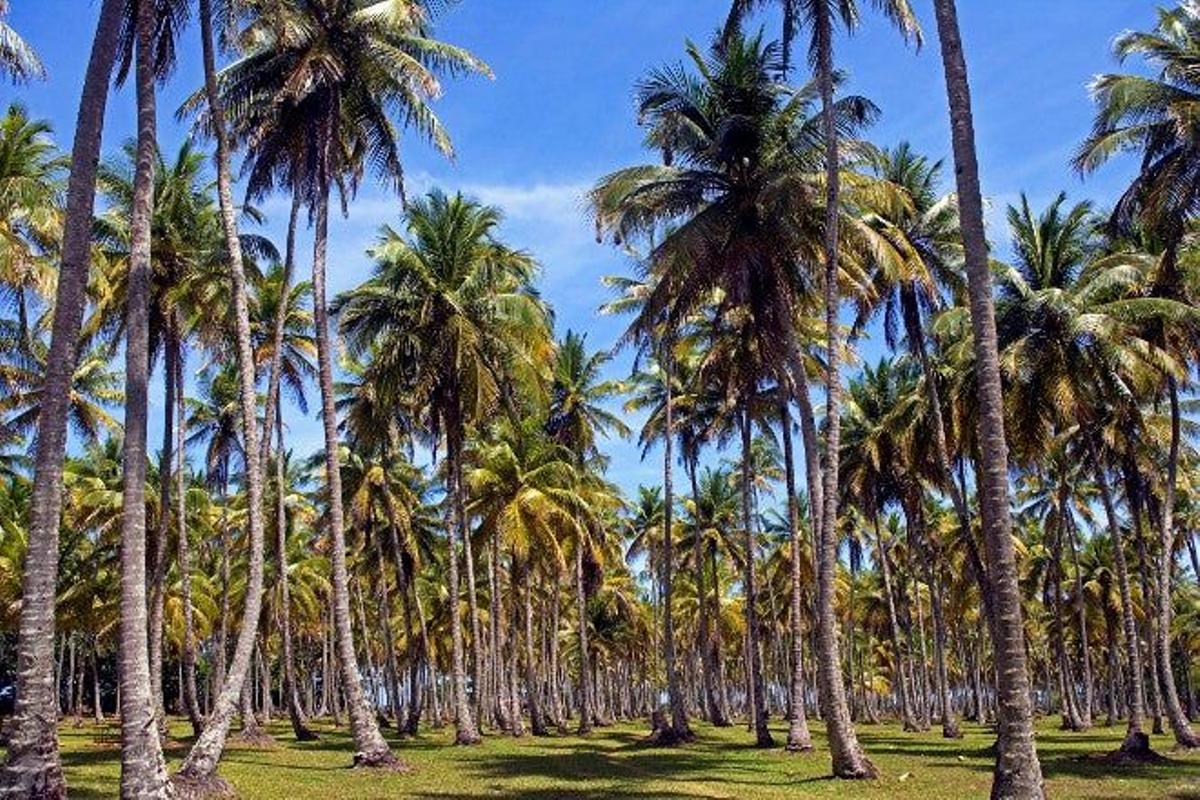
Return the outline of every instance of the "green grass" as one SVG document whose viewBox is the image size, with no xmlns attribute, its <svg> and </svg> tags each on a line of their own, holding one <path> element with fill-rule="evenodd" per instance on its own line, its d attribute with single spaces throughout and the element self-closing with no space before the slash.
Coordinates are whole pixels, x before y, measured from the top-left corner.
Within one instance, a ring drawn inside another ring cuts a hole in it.
<svg viewBox="0 0 1200 800">
<path fill-rule="evenodd" d="M 850 798 L 914 797 L 927 800 L 987 797 L 992 763 L 985 751 L 993 740 L 989 732 L 966 723 L 964 740 L 944 741 L 937 732 L 907 735 L 891 724 L 859 726 L 860 737 L 883 776 L 878 781 L 850 783 L 828 779 L 829 760 L 818 732 L 818 751 L 802 755 L 756 750 L 742 726 L 720 730 L 702 724 L 696 744 L 670 749 L 653 749 L 640 744 L 647 727 L 630 723 L 598 730 L 590 737 L 510 738 L 492 734 L 480 747 L 452 747 L 452 729 L 429 732 L 413 740 L 392 739 L 395 752 L 413 768 L 407 775 L 350 769 L 351 747 L 347 732 L 317 724 L 322 740 L 303 744 L 293 742 L 285 722 L 270 726 L 278 741 L 273 749 L 249 749 L 232 740 L 222 763 L 222 773 L 245 798 L 365 800 L 369 798 L 555 800 L 725 798 L 741 800 L 804 796 Z M 1168 737 L 1155 737 L 1154 747 L 1171 759 L 1166 765 L 1114 768 L 1096 760 L 1118 744 L 1123 728 L 1098 728 L 1083 734 L 1059 732 L 1048 719 L 1039 727 L 1038 746 L 1051 798 L 1200 798 L 1200 754 L 1172 752 Z M 60 730 L 64 762 L 72 798 L 115 798 L 119 768 L 116 727 L 65 726 Z M 172 769 L 177 767 L 189 742 L 173 740 L 168 752 Z M 172 733 L 182 737 L 188 729 L 181 721 L 172 722 Z"/>
</svg>

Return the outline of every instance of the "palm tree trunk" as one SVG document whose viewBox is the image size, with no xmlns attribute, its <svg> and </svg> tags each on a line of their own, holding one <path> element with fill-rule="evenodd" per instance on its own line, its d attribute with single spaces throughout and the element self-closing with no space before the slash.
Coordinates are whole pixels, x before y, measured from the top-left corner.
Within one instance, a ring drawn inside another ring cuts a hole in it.
<svg viewBox="0 0 1200 800">
<path fill-rule="evenodd" d="M 1076 533 L 1073 517 L 1067 512 L 1061 515 L 1065 525 L 1065 531 L 1074 569 L 1075 609 L 1079 631 L 1080 645 L 1081 677 L 1083 688 L 1082 708 L 1079 709 L 1081 725 L 1085 728 L 1091 728 L 1094 712 L 1094 691 L 1086 608 L 1083 581 L 1079 560 Z M 1066 498 L 1063 497 L 1062 506 L 1066 512 Z"/>
<path fill-rule="evenodd" d="M 447 448 L 449 492 L 449 507 L 447 516 L 449 544 L 449 555 L 448 560 L 452 649 L 452 684 L 456 731 L 456 745 L 477 745 L 481 740 L 467 697 L 464 646 L 461 618 L 458 608 L 460 589 L 458 558 L 458 542 L 467 536 L 465 521 L 462 517 L 461 451 L 462 437 L 459 420 L 453 419 L 447 427 L 448 439 Z"/>
<path fill-rule="evenodd" d="M 672 602 L 673 596 L 673 477 L 673 368 L 670 338 L 664 343 L 663 366 L 665 403 L 664 457 L 663 473 L 664 487 L 663 552 L 662 581 L 664 656 L 671 720 L 671 730 L 659 732 L 659 739 L 666 743 L 672 743 L 694 739 L 688 723 L 676 661 L 673 610 Z"/>
<path fill-rule="evenodd" d="M 534 637 L 532 591 L 528 565 L 526 564 L 523 577 L 524 588 L 522 592 L 524 611 L 524 632 L 525 680 L 531 732 L 535 736 L 547 736 L 548 732 L 538 698 L 538 684 L 536 671 Z"/>
<path fill-rule="evenodd" d="M 469 525 L 465 505 L 465 488 L 462 484 L 461 463 L 461 450 L 458 462 L 459 474 L 457 480 L 459 484 L 455 499 L 458 504 L 458 517 L 464 556 L 464 567 L 467 579 L 468 612 L 471 626 L 471 657 L 473 681 L 472 707 L 476 729 L 483 724 L 483 703 L 484 689 L 483 666 L 483 642 L 477 598 L 473 549 L 469 532 Z"/>
<path fill-rule="evenodd" d="M 591 733 L 593 725 L 594 707 L 590 674 L 590 662 L 588 644 L 586 597 L 584 580 L 583 551 L 584 543 L 580 537 L 575 544 L 575 568 L 576 598 L 578 626 L 579 670 L 579 722 L 577 735 L 585 735 Z"/>
<path fill-rule="evenodd" d="M 785 464 L 785 483 L 787 494 L 787 509 L 791 555 L 791 592 L 790 601 L 791 635 L 790 720 L 786 749 L 790 752 L 808 751 L 813 747 L 805 710 L 803 659 L 802 579 L 801 572 L 802 547 L 800 539 L 799 518 L 796 500 L 795 469 L 792 435 L 792 421 L 788 405 L 784 402 L 781 406 L 781 426 Z"/>
<path fill-rule="evenodd" d="M 318 356 L 318 366 L 325 454 L 326 494 L 329 510 L 328 528 L 331 540 L 331 576 L 335 642 L 340 664 L 343 687 L 346 694 L 351 732 L 355 749 L 354 763 L 363 766 L 397 768 L 400 764 L 383 738 L 364 694 L 361 676 L 356 662 L 350 612 L 342 490 L 338 453 L 339 444 L 333 382 L 333 350 L 330 338 L 326 290 L 326 261 L 328 237 L 328 212 L 330 185 L 327 165 L 321 165 L 320 185 L 315 218 L 313 273 L 313 300 Z M 326 130 L 320 133 L 331 147 L 332 131 Z"/>
<path fill-rule="evenodd" d="M 1192 729 L 1180 703 L 1172 672 L 1170 655 L 1172 610 L 1171 578 L 1175 551 L 1174 516 L 1181 433 L 1181 419 L 1176 379 L 1170 375 L 1167 382 L 1171 421 L 1171 436 L 1168 454 L 1165 494 L 1161 515 L 1161 528 L 1157 594 L 1158 608 L 1154 645 L 1157 654 L 1158 674 L 1164 708 L 1177 744 L 1185 748 L 1200 748 L 1200 738 Z"/>
<path fill-rule="evenodd" d="M 1154 598 L 1157 581 L 1152 585 L 1150 576 L 1151 564 L 1146 542 L 1143 507 L 1145 484 L 1135 460 L 1131 443 L 1127 442 L 1125 455 L 1122 467 L 1128 508 L 1130 513 L 1138 564 L 1139 579 L 1143 601 L 1147 608 L 1156 607 Z M 1159 734 L 1163 732 L 1162 719 L 1163 713 L 1158 681 L 1157 650 L 1154 645 L 1156 614 L 1148 612 L 1143 615 L 1142 624 L 1149 662 L 1148 675 L 1139 672 L 1139 680 L 1148 686 L 1149 692 L 1146 712 L 1151 718 L 1152 733 Z"/>
<path fill-rule="evenodd" d="M 920 727 L 912 716 L 909 680 L 907 672 L 906 650 L 897 617 L 892 585 L 888 553 L 882 537 L 877 514 L 872 514 L 872 520 L 875 533 L 878 558 L 886 596 L 890 630 L 895 654 L 898 687 L 897 694 L 899 700 L 902 725 L 905 731 L 915 731 Z"/>
<path fill-rule="evenodd" d="M 286 543 L 288 524 L 286 504 L 287 485 L 284 464 L 284 434 L 282 407 L 277 407 L 275 421 L 278 444 L 275 460 L 276 503 L 275 512 L 275 562 L 279 592 L 279 605 L 278 614 L 282 645 L 283 691 L 293 732 L 297 741 L 311 741 L 319 738 L 305 724 L 298 700 L 291 623 L 291 606 Z M 278 393 L 275 404 L 280 405 Z"/>
<path fill-rule="evenodd" d="M 153 40 L 158 14 L 157 6 L 140 1 L 136 14 L 136 57 L 137 137 L 135 174 L 130 223 L 131 239 L 126 307 L 126 349 L 125 416 L 123 458 L 123 508 L 121 528 L 120 661 L 121 763 L 120 789 L 122 798 L 166 798 L 172 795 L 155 720 L 148 649 L 146 559 L 146 485 L 151 259 L 151 219 L 153 206 L 156 151 L 156 110 Z"/>
<path fill-rule="evenodd" d="M 28 539 L 22 585 L 16 672 L 16 702 L 6 758 L 0 772 L 0 789 L 22 796 L 39 795 L 51 798 L 65 796 L 66 790 L 59 754 L 54 706 L 53 650 L 64 456 L 66 451 L 70 390 L 75 370 L 90 262 L 96 178 L 110 80 L 126 3 L 122 0 L 103 0 L 78 106 L 63 224 L 62 259 L 57 283 L 52 326 L 35 441 L 33 493 L 29 505 Z"/>
<path fill-rule="evenodd" d="M 741 481 L 744 564 L 744 598 L 747 635 L 746 658 L 751 723 L 755 734 L 757 747 L 774 747 L 774 741 L 767 724 L 758 628 L 755 543 L 751 496 L 750 462 L 751 458 L 751 424 L 748 391 L 743 398 L 740 416 L 741 440 Z"/>
<path fill-rule="evenodd" d="M 1143 729 L 1146 703 L 1139 639 L 1134 609 L 1130 580 L 1124 550 L 1124 544 L 1105 468 L 1099 456 L 1099 449 L 1092 446 L 1090 454 L 1112 544 L 1120 595 L 1128 675 L 1127 696 L 1128 716 L 1126 733 L 1120 749 L 1126 752 L 1145 752 L 1149 750 L 1149 739 Z"/>
<path fill-rule="evenodd" d="M 976 377 L 979 409 L 978 428 L 981 456 L 978 474 L 980 506 L 992 596 L 993 639 L 998 666 L 999 708 L 997 754 L 992 797 L 1039 798 L 1044 796 L 1041 771 L 1035 746 L 1020 597 L 1008 504 L 1007 459 L 996 333 L 968 78 L 954 0 L 934 0 L 950 115 L 962 235 L 964 246 L 976 362 Z"/>
<path fill-rule="evenodd" d="M 500 589 L 498 580 L 499 542 L 499 531 L 493 528 L 489 550 L 490 618 L 491 636 L 492 644 L 490 658 L 496 691 L 494 701 L 493 715 L 500 730 L 511 731 L 512 721 L 509 716 L 510 704 L 508 696 L 507 683 L 503 678 L 503 654 L 505 650 L 505 632 L 502 619 Z"/>
<path fill-rule="evenodd" d="M 839 311 L 838 264 L 840 200 L 838 144 L 833 105 L 834 80 L 832 11 L 827 3 L 816 4 L 814 13 L 817 77 L 822 105 L 822 126 L 825 145 L 826 187 L 824 228 L 825 308 L 827 330 L 826 401 L 826 442 L 820 537 L 816 557 L 818 564 L 817 618 L 818 624 L 818 679 L 835 776 L 850 779 L 872 778 L 878 773 L 861 748 L 852 723 L 838 666 L 836 618 L 833 609 L 839 491 L 838 478 L 840 435 Z"/>
<path fill-rule="evenodd" d="M 179 349 L 174 341 L 179 337 L 178 313 L 171 312 L 167 321 L 163 345 L 164 352 L 163 393 L 163 436 L 159 459 L 159 513 L 154 535 L 150 543 L 149 566 L 150 573 L 149 588 L 148 629 L 151 694 L 160 735 L 166 737 L 167 725 L 163 694 L 163 648 L 165 589 L 164 585 L 167 569 L 166 555 L 171 516 L 171 495 L 175 413 L 174 408 L 177 394 L 175 360 Z"/>
<path fill-rule="evenodd" d="M 176 391 L 178 398 L 176 409 L 176 515 L 178 531 L 177 546 L 184 628 L 183 632 L 182 655 L 183 684 L 182 689 L 184 704 L 194 736 L 198 737 L 203 730 L 203 716 L 199 706 L 196 682 L 194 609 L 192 599 L 191 549 L 187 525 L 186 484 L 186 424 L 184 351 L 182 337 L 177 337 L 174 343 L 177 351 L 174 361 Z"/>
<path fill-rule="evenodd" d="M 700 655 L 705 706 L 708 710 L 710 722 L 719 727 L 729 726 L 729 722 L 721 705 L 716 691 L 717 673 L 712 647 L 708 600 L 706 587 L 702 524 L 698 523 L 693 538 L 693 555 L 698 607 L 698 635 L 697 648 Z M 700 497 L 696 474 L 698 465 L 693 457 L 689 464 L 688 470 L 695 509 L 700 509 Z"/>
<path fill-rule="evenodd" d="M 211 0 L 200 0 L 199 10 L 207 103 L 216 142 L 217 187 L 224 241 L 229 262 L 235 326 L 243 450 L 249 536 L 248 572 L 241 628 L 237 637 L 232 661 L 204 730 L 191 749 L 178 774 L 181 783 L 202 786 L 217 780 L 216 771 L 230 725 L 250 667 L 262 605 L 264 561 L 263 474 L 260 462 L 256 374 L 252 348 L 247 285 L 232 193 L 231 156 L 228 134 L 217 88 L 213 37 Z"/>
</svg>

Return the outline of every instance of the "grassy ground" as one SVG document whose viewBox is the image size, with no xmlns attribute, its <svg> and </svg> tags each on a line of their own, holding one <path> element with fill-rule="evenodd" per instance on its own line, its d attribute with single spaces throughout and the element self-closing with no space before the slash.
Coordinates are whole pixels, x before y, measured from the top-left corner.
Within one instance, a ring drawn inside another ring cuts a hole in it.
<svg viewBox="0 0 1200 800">
<path fill-rule="evenodd" d="M 278 741 L 272 749 L 249 749 L 233 741 L 222 762 L 222 773 L 245 798 L 299 800 L 306 798 L 416 798 L 556 800 L 723 798 L 746 800 L 803 796 L 850 798 L 916 797 L 926 800 L 987 797 L 992 763 L 985 750 L 993 740 L 986 730 L 966 723 L 962 741 L 944 741 L 937 733 L 905 734 L 892 724 L 859 726 L 860 737 L 883 776 L 875 782 L 848 783 L 828 779 L 829 761 L 820 735 L 816 752 L 803 755 L 753 749 L 744 728 L 715 729 L 701 725 L 699 741 L 689 746 L 665 750 L 642 746 L 646 726 L 622 725 L 598 730 L 590 737 L 512 738 L 489 736 L 481 747 L 453 748 L 451 729 L 427 733 L 414 740 L 393 740 L 395 751 L 413 768 L 407 775 L 348 769 L 352 749 L 346 732 L 317 724 L 321 741 L 295 744 L 285 723 L 270 726 Z M 1158 766 L 1113 768 L 1096 759 L 1119 743 L 1121 728 L 1099 728 L 1084 734 L 1064 733 L 1047 721 L 1039 729 L 1038 746 L 1051 798 L 1168 798 L 1200 800 L 1200 754 L 1173 753 L 1167 737 L 1155 737 L 1154 746 L 1171 760 Z M 115 798 L 119 768 L 116 727 L 66 726 L 61 729 L 61 745 L 72 798 Z M 174 739 L 169 749 L 172 770 L 177 767 L 189 742 Z M 171 732 L 182 737 L 189 729 L 176 720 Z"/>
</svg>

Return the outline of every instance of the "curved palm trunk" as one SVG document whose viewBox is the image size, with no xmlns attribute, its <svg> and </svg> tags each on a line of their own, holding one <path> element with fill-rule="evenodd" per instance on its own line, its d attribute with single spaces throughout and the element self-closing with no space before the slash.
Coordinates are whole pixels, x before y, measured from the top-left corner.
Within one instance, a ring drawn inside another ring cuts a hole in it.
<svg viewBox="0 0 1200 800">
<path fill-rule="evenodd" d="M 998 670 L 998 743 L 992 797 L 1039 798 L 1044 796 L 1041 770 L 1035 746 L 1020 597 L 1008 505 L 1007 460 L 996 333 L 968 78 L 954 0 L 934 0 L 935 11 L 950 115 L 962 236 L 964 245 L 976 363 L 976 377 L 979 408 L 978 433 L 981 455 L 978 477 L 981 515 L 992 597 L 993 639 Z"/>
<path fill-rule="evenodd" d="M 410 580 L 405 568 L 399 534 L 399 516 L 390 492 L 383 493 L 388 521 L 387 530 L 396 573 L 397 593 L 401 596 L 405 627 L 405 638 L 410 671 L 409 704 L 407 717 L 403 724 L 397 719 L 397 727 L 407 734 L 413 735 L 417 733 L 423 702 L 420 675 L 421 653 L 418 649 L 418 635 L 423 642 L 425 627 L 422 614 L 421 634 L 414 630 L 412 612 L 412 598 L 416 590 L 415 583 Z"/>
<path fill-rule="evenodd" d="M 577 731 L 579 735 L 589 734 L 593 727 L 594 707 L 590 671 L 590 660 L 588 646 L 586 595 L 584 581 L 583 556 L 583 541 L 577 541 L 575 548 L 575 568 L 576 598 L 578 626 L 579 668 L 579 723 Z"/>
<path fill-rule="evenodd" d="M 1185 748 L 1200 748 L 1200 738 L 1192 729 L 1180 703 L 1171 667 L 1171 634 L 1172 606 L 1171 580 L 1174 557 L 1174 513 L 1181 433 L 1181 419 L 1176 379 L 1172 376 L 1167 379 L 1171 421 L 1171 436 L 1168 455 L 1165 495 L 1161 515 L 1160 553 L 1157 574 L 1157 622 L 1154 644 L 1157 656 L 1158 677 L 1164 709 L 1177 744 Z"/>
<path fill-rule="evenodd" d="M 177 349 L 174 365 L 178 400 L 176 407 L 176 435 L 177 439 L 176 458 L 176 515 L 178 531 L 177 550 L 184 624 L 182 651 L 183 684 L 182 689 L 184 704 L 194 736 L 198 737 L 203 730 L 203 717 L 200 708 L 196 686 L 194 611 L 192 600 L 191 546 L 188 533 L 186 513 L 186 429 L 184 349 L 181 338 L 177 338 L 174 344 Z"/>
<path fill-rule="evenodd" d="M 448 561 L 452 650 L 452 685 L 456 732 L 456 745 L 477 745 L 481 740 L 467 696 L 464 643 L 461 618 L 458 608 L 460 589 L 458 554 L 459 540 L 465 540 L 467 533 L 463 512 L 461 472 L 461 452 L 462 434 L 459 421 L 455 418 L 448 427 L 447 455 L 449 470 L 449 505 L 448 516 L 449 554 Z"/>
<path fill-rule="evenodd" d="M 1105 469 L 1099 457 L 1098 450 L 1093 446 L 1091 454 L 1096 481 L 1099 488 L 1113 550 L 1121 602 L 1122 618 L 1127 664 L 1127 699 L 1128 713 L 1127 728 L 1121 750 L 1129 752 L 1149 750 L 1149 740 L 1143 729 L 1146 703 L 1139 639 L 1123 539 Z"/>
<path fill-rule="evenodd" d="M 123 454 L 123 509 L 121 526 L 120 659 L 121 766 L 120 791 L 122 798 L 166 798 L 172 795 L 155 720 L 148 647 L 146 561 L 146 496 L 150 286 L 151 278 L 151 226 L 156 148 L 156 109 L 153 40 L 157 19 L 157 6 L 139 2 L 136 21 L 136 56 L 137 138 L 134 186 L 130 219 L 131 239 L 126 307 L 126 343 L 125 420 Z"/>
<path fill-rule="evenodd" d="M 840 200 L 838 143 L 833 106 L 833 32 L 830 5 L 822 2 L 816 5 L 814 13 L 814 36 L 817 52 L 817 77 L 822 106 L 821 116 L 825 148 L 826 178 L 824 254 L 825 266 L 825 310 L 827 330 L 826 403 L 826 446 L 819 546 L 816 553 L 818 568 L 817 616 L 818 626 L 818 681 L 835 777 L 857 779 L 874 777 L 878 772 L 860 747 L 852 722 L 838 665 L 838 639 L 834 609 L 834 590 L 838 504 L 838 476 L 840 437 L 839 311 L 838 263 Z"/>
<path fill-rule="evenodd" d="M 743 399 L 740 419 L 742 452 L 741 457 L 741 481 L 744 560 L 744 585 L 747 651 L 746 658 L 751 723 L 756 737 L 756 745 L 760 747 L 774 747 L 774 741 L 767 724 L 758 628 L 755 548 L 751 493 L 750 461 L 751 457 L 751 425 L 748 400 Z"/>
<path fill-rule="evenodd" d="M 33 491 L 29 508 L 28 540 L 22 586 L 16 672 L 16 703 L 6 758 L 0 772 L 0 789 L 22 796 L 65 797 L 67 791 L 58 750 L 53 669 L 56 584 L 58 571 L 63 465 L 66 448 L 70 392 L 76 364 L 89 270 L 97 167 L 107 105 L 108 85 L 117 49 L 125 1 L 103 0 L 78 106 L 67 191 L 61 266 L 57 283 L 51 336 L 35 439 Z"/>
<path fill-rule="evenodd" d="M 251 664 L 262 606 L 264 559 L 263 478 L 257 417 L 258 403 L 249 318 L 248 291 L 232 193 L 231 156 L 227 129 L 217 89 L 212 24 L 211 0 L 200 0 L 199 10 L 207 103 L 216 140 L 217 187 L 224 242 L 229 260 L 235 330 L 247 502 L 249 562 L 243 614 L 232 660 L 204 729 L 181 766 L 178 777 L 182 784 L 200 786 L 217 781 L 216 770 Z M 246 728 L 253 729 L 255 724 L 252 714 L 244 717 Z"/>
<path fill-rule="evenodd" d="M 808 751 L 813 747 L 805 710 L 803 658 L 802 585 L 800 564 L 802 556 L 796 495 L 794 454 L 791 427 L 792 422 L 788 406 L 785 402 L 781 407 L 781 428 L 784 449 L 788 523 L 791 552 L 791 589 L 790 606 L 792 650 L 790 685 L 790 705 L 791 715 L 786 750 L 793 752 Z"/>
<path fill-rule="evenodd" d="M 326 296 L 326 262 L 328 235 L 328 210 L 330 187 L 327 171 L 323 167 L 315 218 L 313 270 L 313 299 L 317 346 L 326 478 L 326 497 L 329 507 L 329 530 L 331 541 L 331 577 L 335 643 L 355 751 L 354 762 L 359 766 L 397 768 L 401 766 L 383 738 L 365 696 L 356 660 L 350 614 L 342 487 L 338 457 L 337 419 L 334 398 L 332 352 Z M 327 130 L 323 132 L 327 143 L 332 133 Z"/>
<path fill-rule="evenodd" d="M 275 562 L 279 592 L 279 622 L 282 644 L 283 691 L 293 732 L 297 741 L 312 741 L 319 737 L 305 725 L 304 715 L 299 705 L 291 628 L 290 595 L 286 547 L 286 541 L 288 525 L 286 503 L 287 486 L 283 460 L 284 452 L 284 435 L 282 408 L 277 408 L 275 420 L 278 444 L 275 461 L 276 504 L 275 511 Z M 280 403 L 277 394 L 276 403 Z"/>
<path fill-rule="evenodd" d="M 662 583 L 664 656 L 671 721 L 670 731 L 657 731 L 659 740 L 667 744 L 694 739 L 688 723 L 676 660 L 673 609 L 673 502 L 673 413 L 672 358 L 669 349 L 671 345 L 669 338 L 665 346 L 668 350 L 663 357 L 665 402 L 664 456 L 663 474 L 664 488 L 663 554 Z"/>
</svg>

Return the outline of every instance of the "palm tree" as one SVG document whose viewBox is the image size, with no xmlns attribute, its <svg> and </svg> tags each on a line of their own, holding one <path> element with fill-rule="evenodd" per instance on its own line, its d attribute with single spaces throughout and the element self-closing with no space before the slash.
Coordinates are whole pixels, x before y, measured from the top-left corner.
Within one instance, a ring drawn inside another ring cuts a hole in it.
<svg viewBox="0 0 1200 800">
<path fill-rule="evenodd" d="M 16 84 L 35 79 L 44 79 L 46 75 L 45 67 L 34 50 L 3 18 L 9 11 L 8 0 L 0 0 L 0 72 L 6 73 Z"/>
<path fill-rule="evenodd" d="M 61 201 L 62 173 L 66 163 L 51 137 L 51 128 L 46 121 L 32 119 L 22 105 L 13 102 L 0 120 L 0 195 L 2 199 L 0 230 L 0 305 L 16 307 L 18 329 L 21 339 L 29 338 L 31 305 L 52 297 L 55 275 L 52 260 L 61 238 L 62 212 Z"/>
<path fill-rule="evenodd" d="M 154 50 L 159 8 L 148 3 L 138 3 L 132 27 L 136 41 L 135 85 L 137 101 L 137 140 L 135 178 L 130 213 L 130 251 L 126 295 L 125 324 L 126 397 L 123 448 L 123 507 L 121 533 L 120 708 L 122 721 L 121 788 L 123 796 L 170 797 L 171 792 L 157 728 L 148 654 L 145 491 L 150 335 L 151 242 L 156 152 L 156 54 Z"/>
<path fill-rule="evenodd" d="M 392 766 L 395 762 L 368 707 L 355 661 L 350 615 L 333 390 L 333 365 L 326 304 L 326 261 L 329 201 L 332 191 L 353 192 L 364 165 L 370 163 L 396 191 L 403 189 L 397 130 L 390 120 L 397 110 L 405 124 L 446 153 L 452 152 L 448 136 L 428 104 L 440 91 L 437 73 L 489 72 L 485 65 L 467 52 L 430 38 L 426 8 L 415 3 L 389 4 L 386 10 L 367 0 L 306 0 L 283 8 L 266 2 L 251 22 L 253 49 L 218 76 L 224 109 L 237 115 L 230 122 L 239 139 L 256 140 L 256 170 L 269 176 L 286 171 L 292 191 L 305 199 L 315 223 L 313 269 L 314 304 L 333 556 L 332 573 L 337 642 L 359 762 Z"/>
<path fill-rule="evenodd" d="M 417 405 L 428 409 L 431 432 L 444 436 L 450 543 L 449 577 L 451 598 L 459 597 L 458 542 L 463 542 L 468 572 L 472 571 L 462 476 L 463 448 L 469 426 L 483 423 L 500 401 L 505 384 L 513 381 L 530 385 L 538 380 L 538 353 L 545 353 L 548 331 L 546 309 L 530 288 L 536 265 L 526 253 L 508 248 L 494 237 L 501 216 L 495 208 L 479 205 L 459 195 L 448 197 L 437 190 L 409 206 L 406 237 L 386 226 L 373 252 L 377 269 L 371 280 L 335 300 L 334 308 L 352 355 L 374 347 L 378 359 L 392 361 L 388 367 L 408 376 Z M 451 616 L 454 657 L 453 672 L 458 744 L 474 744 L 480 738 L 467 701 L 462 631 L 456 614 Z M 472 629 L 477 643 L 479 626 L 473 619 Z"/>
<path fill-rule="evenodd" d="M 0 777 L 0 785 L 19 794 L 41 792 L 52 797 L 66 792 L 57 743 L 54 679 L 54 603 L 58 564 L 58 537 L 62 503 L 61 491 L 70 395 L 87 287 L 97 166 L 107 105 L 108 85 L 113 70 L 125 4 L 124 0 L 103 0 L 81 93 L 72 151 L 54 315 L 43 390 L 46 398 L 39 419 L 34 458 L 34 490 L 30 505 L 28 544 L 23 581 L 18 655 L 17 702 L 7 756 Z"/>
<path fill-rule="evenodd" d="M 1200 49 L 1200 8 L 1187 2 L 1174 9 L 1158 11 L 1158 23 L 1152 32 L 1127 31 L 1114 42 L 1113 51 L 1120 61 L 1140 55 L 1156 73 L 1151 75 L 1104 74 L 1091 84 L 1097 110 L 1092 133 L 1080 148 L 1074 162 L 1081 172 L 1091 172 L 1120 152 L 1137 151 L 1142 156 L 1139 170 L 1113 209 L 1112 228 L 1128 233 L 1137 228 L 1162 242 L 1162 258 L 1149 293 L 1157 297 L 1183 298 L 1184 291 L 1178 264 L 1179 251 L 1186 232 L 1200 205 L 1200 186 L 1196 179 L 1196 154 L 1200 149 L 1200 138 L 1190 126 L 1176 124 L 1180 113 L 1192 105 L 1200 85 L 1186 66 Z M 1165 381 L 1172 414 L 1172 433 L 1166 466 L 1167 480 L 1160 524 L 1160 557 L 1155 578 L 1158 603 L 1154 646 L 1165 709 L 1177 742 L 1183 747 L 1200 747 L 1200 737 L 1191 728 L 1180 704 L 1170 667 L 1171 591 L 1171 554 L 1175 551 L 1174 510 L 1180 446 L 1177 377 L 1168 373 Z M 1168 334 L 1159 332 L 1155 342 L 1165 346 Z"/>
<path fill-rule="evenodd" d="M 816 210 L 822 182 L 818 172 L 823 159 L 819 124 L 807 116 L 817 92 L 812 85 L 796 90 L 781 82 L 782 63 L 779 46 L 739 35 L 715 44 L 707 58 L 689 43 L 689 55 L 701 79 L 696 81 L 681 67 L 656 70 L 639 85 L 639 115 L 651 129 L 650 139 L 669 146 L 669 164 L 626 168 L 601 179 L 589 198 L 600 229 L 622 242 L 640 234 L 652 239 L 659 230 L 678 222 L 651 251 L 644 267 L 653 278 L 627 338 L 652 340 L 665 329 L 678 339 L 681 327 L 717 296 L 717 316 L 742 321 L 739 335 L 745 340 L 738 358 L 755 358 L 727 387 L 744 412 L 761 378 L 771 376 L 793 388 L 803 409 L 810 408 L 806 381 L 789 373 L 801 369 L 795 324 L 806 290 L 795 263 L 818 257 L 821 219 Z M 844 133 L 851 134 L 874 115 L 874 107 L 861 98 L 851 97 L 838 102 L 835 120 Z M 810 416 L 804 422 L 806 454 L 816 455 L 815 428 Z M 770 737 L 761 713 L 756 727 L 759 741 L 766 746 Z"/>
<path fill-rule="evenodd" d="M 961 233 L 963 242 L 976 369 L 975 374 L 978 405 L 977 438 L 979 448 L 978 493 L 992 604 L 989 619 L 997 664 L 999 707 L 997 754 L 992 791 L 992 797 L 1039 798 L 1044 795 L 1040 765 L 1035 747 L 1021 604 L 1008 500 L 1007 445 L 1004 433 L 1003 405 L 996 330 L 970 93 L 955 0 L 933 0 L 950 116 Z"/>
</svg>

